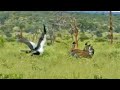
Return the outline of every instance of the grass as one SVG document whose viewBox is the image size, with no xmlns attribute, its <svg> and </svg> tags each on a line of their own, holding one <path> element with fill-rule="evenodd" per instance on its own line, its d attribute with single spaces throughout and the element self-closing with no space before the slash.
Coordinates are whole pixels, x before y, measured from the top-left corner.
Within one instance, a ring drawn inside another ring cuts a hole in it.
<svg viewBox="0 0 120 90">
<path fill-rule="evenodd" d="M 0 49 L 0 78 L 3 79 L 115 79 L 113 78 L 117 79 L 120 78 L 120 59 L 119 61 L 120 56 L 120 52 L 119 43 L 115 43 L 112 45 L 111 45 L 107 42 L 95 42 L 91 41 L 92 45 L 93 45 L 95 50 L 95 54 L 92 59 L 81 58 L 77 59 L 69 55 L 69 51 L 71 46 L 71 40 L 68 40 L 63 42 L 68 42 L 68 45 L 67 45 L 63 43 L 55 43 L 55 44 L 50 46 L 46 46 L 44 54 L 41 56 L 30 56 L 30 54 L 26 54 L 19 51 L 26 48 L 27 50 L 27 46 L 24 44 L 23 44 L 16 42 L 6 42 L 3 48 L 1 46 Z M 79 46 L 81 49 L 84 47 L 84 43 L 86 42 L 79 42 Z"/>
</svg>

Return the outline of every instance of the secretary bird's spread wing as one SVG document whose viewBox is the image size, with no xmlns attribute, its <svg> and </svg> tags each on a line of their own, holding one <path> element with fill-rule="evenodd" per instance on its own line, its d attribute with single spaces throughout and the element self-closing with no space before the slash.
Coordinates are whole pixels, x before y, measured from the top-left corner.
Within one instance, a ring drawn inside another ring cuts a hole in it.
<svg viewBox="0 0 120 90">
<path fill-rule="evenodd" d="M 41 43 L 44 38 L 44 36 L 46 33 L 46 27 L 43 23 L 44 31 L 41 35 L 38 41 L 37 46 L 35 49 L 36 50 L 39 48 Z"/>
<path fill-rule="evenodd" d="M 30 41 L 25 38 L 21 38 L 17 41 L 24 43 L 32 50 L 34 49 L 36 45 L 34 45 L 36 44 Z"/>
</svg>

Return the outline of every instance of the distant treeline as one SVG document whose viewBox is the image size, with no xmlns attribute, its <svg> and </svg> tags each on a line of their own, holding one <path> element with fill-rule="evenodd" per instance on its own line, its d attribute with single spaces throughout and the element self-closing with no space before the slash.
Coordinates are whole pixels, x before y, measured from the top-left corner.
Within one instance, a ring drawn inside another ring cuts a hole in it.
<svg viewBox="0 0 120 90">
<path fill-rule="evenodd" d="M 96 14 L 78 13 L 73 12 L 71 13 L 63 11 L 0 11 L 0 34 L 3 35 L 3 34 L 9 36 L 10 36 L 10 34 L 15 32 L 18 31 L 22 30 L 24 32 L 31 33 L 35 33 L 42 30 L 42 27 L 43 23 L 46 24 L 47 28 L 49 31 L 52 30 L 57 32 L 58 31 L 62 31 L 63 33 L 63 30 L 69 31 L 71 27 L 70 24 L 70 23 L 72 19 L 70 18 L 75 17 L 77 21 L 77 25 L 81 32 L 87 32 L 95 34 L 95 33 L 99 33 L 108 32 L 109 28 L 109 15 L 105 14 Z M 120 19 L 119 15 L 113 15 L 113 31 L 119 33 L 120 31 Z"/>
</svg>

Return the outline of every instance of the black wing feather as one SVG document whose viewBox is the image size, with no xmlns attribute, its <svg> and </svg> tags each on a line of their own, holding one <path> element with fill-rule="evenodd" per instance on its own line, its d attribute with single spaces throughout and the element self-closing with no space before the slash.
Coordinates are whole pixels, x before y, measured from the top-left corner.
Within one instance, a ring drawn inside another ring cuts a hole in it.
<svg viewBox="0 0 120 90">
<path fill-rule="evenodd" d="M 32 50 L 33 50 L 33 47 L 32 44 L 29 42 L 30 41 L 25 38 L 21 38 L 17 41 L 24 43 Z"/>
<path fill-rule="evenodd" d="M 37 46 L 35 49 L 36 51 L 40 46 L 40 44 L 44 38 L 44 36 L 46 33 L 46 27 L 43 23 L 44 31 L 41 35 L 38 41 Z"/>
</svg>

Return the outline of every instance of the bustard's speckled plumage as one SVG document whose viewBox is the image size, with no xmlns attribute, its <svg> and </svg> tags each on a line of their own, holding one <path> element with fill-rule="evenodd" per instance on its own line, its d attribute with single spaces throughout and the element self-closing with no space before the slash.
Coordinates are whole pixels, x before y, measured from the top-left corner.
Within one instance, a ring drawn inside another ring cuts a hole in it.
<svg viewBox="0 0 120 90">
<path fill-rule="evenodd" d="M 77 49 L 75 49 L 75 44 L 77 43 L 73 42 L 72 44 L 71 55 L 77 57 L 91 58 L 94 54 L 94 50 L 92 46 L 91 45 L 87 45 L 87 44 L 86 42 L 85 46 L 83 50 Z"/>
</svg>

